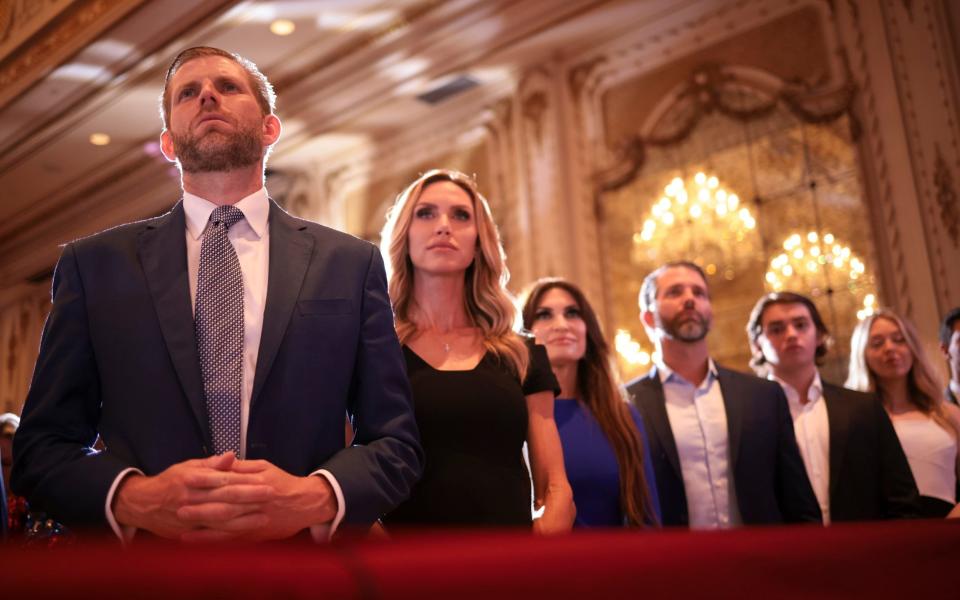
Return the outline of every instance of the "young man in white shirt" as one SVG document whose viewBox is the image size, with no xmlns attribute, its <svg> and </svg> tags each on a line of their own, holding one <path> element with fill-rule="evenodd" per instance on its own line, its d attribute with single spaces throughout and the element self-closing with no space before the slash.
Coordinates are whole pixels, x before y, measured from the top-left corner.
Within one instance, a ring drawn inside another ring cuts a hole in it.
<svg viewBox="0 0 960 600">
<path fill-rule="evenodd" d="M 944 393 L 945 399 L 954 404 L 960 404 L 960 307 L 955 307 L 947 313 L 941 325 L 939 334 L 940 342 L 940 347 L 947 361 L 950 379 Z"/>
<path fill-rule="evenodd" d="M 761 297 L 752 311 L 747 330 L 752 353 L 751 365 L 759 375 L 780 383 L 787 397 L 799 449 L 823 515 L 824 522 L 916 517 L 917 490 L 907 461 L 888 416 L 874 395 L 848 390 L 822 381 L 818 369 L 830 341 L 829 333 L 815 304 L 807 297 L 791 292 L 774 292 Z"/>
</svg>

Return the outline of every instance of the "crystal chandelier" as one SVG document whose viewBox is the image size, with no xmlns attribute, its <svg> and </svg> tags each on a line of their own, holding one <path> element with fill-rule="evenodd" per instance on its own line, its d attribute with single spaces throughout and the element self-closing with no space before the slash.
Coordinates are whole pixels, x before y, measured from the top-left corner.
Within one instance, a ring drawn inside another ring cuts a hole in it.
<svg viewBox="0 0 960 600">
<path fill-rule="evenodd" d="M 756 221 L 748 208 L 741 205 L 739 197 L 723 188 L 717 177 L 698 171 L 692 178 L 684 179 L 675 176 L 664 188 L 664 194 L 651 208 L 639 231 L 633 234 L 634 261 L 641 263 L 683 258 L 701 264 L 709 275 L 719 272 L 727 279 L 733 279 L 735 271 L 749 264 L 759 249 L 755 233 Z"/>
<path fill-rule="evenodd" d="M 808 291 L 814 296 L 834 292 L 831 281 L 847 292 L 844 297 L 852 298 L 857 306 L 856 315 L 861 320 L 875 311 L 877 306 L 874 278 L 867 270 L 864 261 L 850 250 L 848 245 L 843 244 L 830 233 L 819 234 L 815 231 L 810 231 L 804 235 L 793 233 L 782 242 L 783 252 L 772 259 L 765 275 L 766 286 L 771 291 L 793 290 Z"/>
</svg>

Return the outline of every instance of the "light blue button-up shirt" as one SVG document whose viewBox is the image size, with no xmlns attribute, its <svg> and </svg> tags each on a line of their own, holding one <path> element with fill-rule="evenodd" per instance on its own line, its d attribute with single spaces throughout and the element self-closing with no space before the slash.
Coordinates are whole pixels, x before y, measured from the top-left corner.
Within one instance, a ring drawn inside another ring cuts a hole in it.
<svg viewBox="0 0 960 600">
<path fill-rule="evenodd" d="M 741 524 L 731 467 L 726 412 L 715 364 L 709 360 L 707 377 L 698 385 L 693 385 L 660 361 L 657 366 L 666 401 L 666 410 L 677 448 L 687 501 L 689 524 L 692 529 L 707 529 L 730 528 Z"/>
</svg>

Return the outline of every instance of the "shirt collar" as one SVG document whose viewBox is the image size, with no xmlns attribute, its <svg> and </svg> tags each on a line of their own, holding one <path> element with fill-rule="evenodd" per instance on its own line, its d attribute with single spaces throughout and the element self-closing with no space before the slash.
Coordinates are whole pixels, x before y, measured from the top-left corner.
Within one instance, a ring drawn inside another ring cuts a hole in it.
<svg viewBox="0 0 960 600">
<path fill-rule="evenodd" d="M 686 381 L 666 364 L 659 355 L 654 360 L 658 375 L 662 384 L 672 380 L 675 381 Z M 716 379 L 718 374 L 716 366 L 712 358 L 708 358 L 708 372 L 705 381 Z M 692 382 L 686 382 L 692 384 Z"/>
<path fill-rule="evenodd" d="M 823 394 L 822 382 L 818 371 L 816 371 L 815 376 L 808 390 L 807 397 L 807 403 L 812 404 L 821 398 Z M 799 403 L 799 391 L 795 389 L 792 385 L 770 373 L 768 379 L 779 383 L 783 389 L 789 401 Z"/>
<path fill-rule="evenodd" d="M 262 238 L 266 230 L 269 214 L 269 200 L 265 186 L 238 201 L 235 206 L 243 212 L 245 220 L 251 229 L 258 238 Z M 196 240 L 200 239 L 209 221 L 210 215 L 217 206 L 205 199 L 185 191 L 183 191 L 183 204 L 186 217 L 186 224 L 189 234 Z"/>
<path fill-rule="evenodd" d="M 960 385 L 955 381 L 951 379 L 949 383 L 949 389 L 951 390 L 955 397 L 960 397 Z"/>
</svg>

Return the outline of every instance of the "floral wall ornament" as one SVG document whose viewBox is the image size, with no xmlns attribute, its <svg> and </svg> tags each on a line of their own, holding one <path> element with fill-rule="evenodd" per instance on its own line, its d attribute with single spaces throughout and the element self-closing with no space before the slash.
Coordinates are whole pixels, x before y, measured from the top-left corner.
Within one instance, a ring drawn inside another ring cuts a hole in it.
<svg viewBox="0 0 960 600">
<path fill-rule="evenodd" d="M 936 157 L 933 180 L 936 196 L 936 201 L 939 208 L 941 221 L 955 247 L 960 247 L 960 201 L 958 201 L 957 193 L 953 186 L 952 174 L 942 155 L 939 145 L 936 145 Z"/>
<path fill-rule="evenodd" d="M 827 124 L 846 116 L 850 123 L 850 129 L 854 142 L 859 137 L 860 127 L 851 109 L 856 92 L 856 86 L 850 81 L 830 87 L 815 86 L 803 82 L 785 81 L 763 72 L 733 66 L 707 63 L 693 70 L 687 81 L 676 90 L 668 107 L 657 116 L 654 124 L 645 135 L 638 133 L 621 142 L 615 154 L 619 160 L 612 166 L 598 172 L 596 176 L 598 194 L 620 189 L 635 180 L 644 164 L 647 146 L 662 147 L 677 145 L 689 138 L 705 116 L 717 113 L 741 122 L 749 122 L 767 117 L 783 106 L 800 121 L 810 124 Z"/>
</svg>

